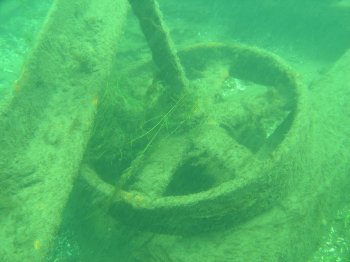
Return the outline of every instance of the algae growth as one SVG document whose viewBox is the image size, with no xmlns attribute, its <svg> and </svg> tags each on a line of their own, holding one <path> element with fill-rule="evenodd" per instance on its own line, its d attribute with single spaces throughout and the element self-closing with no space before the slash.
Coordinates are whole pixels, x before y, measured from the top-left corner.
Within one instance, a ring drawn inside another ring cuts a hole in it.
<svg viewBox="0 0 350 262">
<path fill-rule="evenodd" d="M 245 1 L 148 1 L 104 0 L 96 2 L 87 0 L 30 1 L 13 2 L 5 0 L 0 2 L 1 35 L 0 112 L 0 261 L 292 261 L 349 261 L 349 219 L 346 193 L 349 187 L 349 144 L 350 130 L 348 109 L 350 98 L 349 10 L 345 1 Z"/>
</svg>

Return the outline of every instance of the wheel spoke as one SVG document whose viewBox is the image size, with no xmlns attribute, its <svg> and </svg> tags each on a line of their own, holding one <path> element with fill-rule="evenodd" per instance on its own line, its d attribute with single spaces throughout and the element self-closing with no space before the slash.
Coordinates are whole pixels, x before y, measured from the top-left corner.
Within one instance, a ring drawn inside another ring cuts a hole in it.
<svg viewBox="0 0 350 262">
<path fill-rule="evenodd" d="M 195 148 L 202 154 L 207 155 L 210 160 L 214 163 L 216 163 L 217 168 L 223 172 L 230 172 L 234 176 L 240 175 L 235 171 L 240 169 L 249 162 L 249 165 L 255 159 L 254 155 L 245 147 L 237 142 L 229 135 L 225 129 L 217 125 L 212 125 L 210 126 L 205 126 L 201 128 L 199 134 L 194 136 L 193 140 Z"/>
<path fill-rule="evenodd" d="M 176 169 L 180 166 L 182 162 L 189 145 L 187 140 L 179 137 L 173 138 L 168 138 L 161 141 L 154 146 L 154 149 L 151 153 L 145 160 L 146 165 L 142 166 L 141 170 L 139 170 L 137 175 L 136 180 L 130 188 L 133 191 L 137 191 L 146 194 L 150 197 L 155 197 L 163 195 Z"/>
</svg>

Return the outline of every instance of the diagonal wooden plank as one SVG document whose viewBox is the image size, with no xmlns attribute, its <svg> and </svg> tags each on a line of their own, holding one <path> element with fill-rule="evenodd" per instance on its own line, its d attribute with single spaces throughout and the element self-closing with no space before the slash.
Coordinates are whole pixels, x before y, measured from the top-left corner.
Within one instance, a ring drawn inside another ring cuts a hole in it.
<svg viewBox="0 0 350 262">
<path fill-rule="evenodd" d="M 72 189 L 89 136 L 98 102 L 99 92 L 105 84 L 117 49 L 117 41 L 120 37 L 128 6 L 126 0 L 106 0 L 96 1 L 80 0 L 76 1 L 64 0 L 56 0 L 54 4 L 35 47 L 13 88 L 14 95 L 7 107 L 1 109 L 0 126 L 0 197 L 12 203 L 1 209 L 0 218 L 0 258 L 4 261 L 43 261 L 50 247 L 51 242 L 61 221 L 61 214 Z"/>
</svg>

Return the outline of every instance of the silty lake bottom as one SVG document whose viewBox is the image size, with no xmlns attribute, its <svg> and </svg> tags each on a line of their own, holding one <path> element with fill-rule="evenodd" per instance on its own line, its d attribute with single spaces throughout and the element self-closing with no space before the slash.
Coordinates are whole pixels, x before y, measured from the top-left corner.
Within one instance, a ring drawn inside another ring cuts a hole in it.
<svg viewBox="0 0 350 262">
<path fill-rule="evenodd" d="M 294 261 L 350 261 L 350 208 L 348 192 L 350 187 L 350 25 L 350 0 L 275 1 L 269 0 L 230 1 L 110 0 L 90 1 L 86 0 L 20 1 L 0 0 L 0 261 Z"/>
</svg>

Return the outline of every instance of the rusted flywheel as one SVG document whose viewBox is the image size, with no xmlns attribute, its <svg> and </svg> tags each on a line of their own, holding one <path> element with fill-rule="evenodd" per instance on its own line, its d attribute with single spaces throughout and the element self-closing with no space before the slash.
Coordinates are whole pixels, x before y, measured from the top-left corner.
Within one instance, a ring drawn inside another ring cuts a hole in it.
<svg viewBox="0 0 350 262">
<path fill-rule="evenodd" d="M 211 43 L 192 46 L 179 52 L 179 56 L 190 82 L 195 82 L 204 71 L 216 64 L 223 65 L 229 72 L 228 78 L 264 86 L 268 92 L 266 98 L 273 108 L 275 98 L 285 103 L 278 109 L 284 111 L 283 118 L 277 122 L 269 134 L 259 139 L 259 145 L 248 145 L 234 132 L 235 126 L 228 127 L 224 119 L 235 119 L 234 111 L 228 105 L 229 100 L 222 102 L 215 97 L 196 95 L 201 90 L 192 88 L 186 96 L 192 96 L 199 100 L 203 99 L 213 101 L 205 110 L 204 108 L 200 118 L 204 121 L 199 121 L 189 130 L 158 139 L 146 153 L 141 153 L 122 176 L 113 200 L 111 210 L 113 215 L 125 223 L 141 230 L 173 234 L 186 234 L 211 230 L 247 220 L 270 208 L 284 195 L 283 188 L 288 181 L 288 173 L 283 164 L 288 147 L 295 146 L 293 137 L 299 132 L 300 121 L 297 114 L 302 108 L 301 90 L 296 81 L 293 72 L 276 56 L 260 49 L 237 45 L 228 45 L 217 43 Z M 171 186 L 180 176 L 190 183 L 199 184 L 205 180 L 209 183 L 199 185 L 194 192 L 175 192 Z M 106 188 L 105 193 L 111 196 L 113 189 L 95 177 L 93 182 L 99 189 Z M 253 117 L 245 117 L 245 122 L 241 126 L 248 125 L 259 116 L 259 108 L 252 112 Z M 249 136 L 248 129 L 242 130 L 243 135 Z M 277 94 L 274 99 L 268 95 Z M 224 117 L 218 112 L 225 112 Z"/>
</svg>

